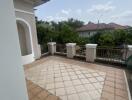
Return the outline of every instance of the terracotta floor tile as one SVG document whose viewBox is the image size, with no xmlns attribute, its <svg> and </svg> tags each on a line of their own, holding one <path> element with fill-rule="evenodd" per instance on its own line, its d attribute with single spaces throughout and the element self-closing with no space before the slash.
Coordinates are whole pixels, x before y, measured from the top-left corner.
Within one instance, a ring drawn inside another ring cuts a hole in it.
<svg viewBox="0 0 132 100">
<path fill-rule="evenodd" d="M 27 65 L 24 67 L 25 71 L 25 75 L 30 81 L 27 81 L 27 87 L 29 98 L 29 100 L 33 100 L 31 99 L 38 100 L 45 100 L 46 97 L 49 100 L 57 100 L 58 97 L 54 95 L 58 95 L 65 100 L 88 100 L 88 99 L 83 96 L 85 96 L 92 97 L 89 100 L 115 100 L 113 99 L 120 100 L 124 100 L 122 99 L 127 100 L 128 96 L 127 95 L 125 79 L 123 70 L 111 67 L 109 67 L 105 65 L 101 65 L 89 63 L 87 63 L 71 59 L 62 58 L 62 57 L 53 56 L 49 56 L 49 57 L 41 59 L 32 63 L 32 64 Z M 76 87 L 80 85 L 84 87 L 85 88 L 80 87 Z M 68 93 L 73 93 L 71 94 L 66 94 L 68 90 Z M 36 84 L 35 85 L 31 82 L 32 81 Z M 72 87 L 75 89 L 70 88 L 68 87 Z M 41 90 L 42 87 L 42 92 Z M 59 89 L 62 88 L 64 89 Z M 49 90 L 44 90 L 47 89 Z M 86 89 L 85 91 L 83 90 Z"/>
<path fill-rule="evenodd" d="M 107 100 L 114 100 L 114 94 L 113 93 L 105 92 L 103 90 L 102 97 L 103 98 Z"/>
<path fill-rule="evenodd" d="M 105 92 L 113 93 L 114 95 L 114 87 L 109 86 L 105 85 L 103 89 L 104 93 Z"/>
<path fill-rule="evenodd" d="M 60 100 L 58 97 L 51 95 L 49 95 L 46 100 Z"/>
<path fill-rule="evenodd" d="M 115 92 L 116 95 L 119 96 L 126 98 L 128 98 L 128 95 L 126 91 L 118 89 L 116 89 Z"/>
<path fill-rule="evenodd" d="M 52 98 L 50 97 L 50 98 L 48 98 L 49 100 L 61 100 L 57 96 L 52 95 L 51 93 L 48 92 L 48 91 L 38 86 L 39 86 L 30 81 L 30 84 L 27 84 L 27 87 L 31 87 L 32 84 L 32 87 L 35 87 L 30 89 L 30 91 L 28 91 L 29 100 L 46 100 L 46 99 L 50 95 L 53 96 L 54 98 Z M 30 80 L 26 80 L 29 83 L 28 81 Z M 56 99 L 57 97 L 58 99 Z M 50 99 L 51 98 L 51 99 Z"/>
<path fill-rule="evenodd" d="M 32 100 L 40 100 L 40 98 L 36 97 L 34 98 L 30 99 Z"/>
<path fill-rule="evenodd" d="M 111 81 L 105 81 L 105 85 L 110 86 L 114 88 L 115 86 L 115 82 Z"/>
<path fill-rule="evenodd" d="M 106 77 L 107 82 L 108 81 L 110 81 L 114 82 L 116 80 L 114 78 L 110 77 Z"/>
<path fill-rule="evenodd" d="M 43 91 L 41 92 L 36 96 L 40 98 L 40 100 L 43 100 L 47 98 L 50 94 L 46 91 Z"/>
<path fill-rule="evenodd" d="M 36 95 L 43 90 L 43 89 L 39 87 L 35 87 L 37 88 L 32 89 L 31 93 L 34 95 Z"/>
<path fill-rule="evenodd" d="M 119 84 L 117 82 L 115 86 L 117 89 L 126 90 L 126 86 L 123 84 Z"/>
<path fill-rule="evenodd" d="M 128 98 L 126 98 L 119 96 L 115 96 L 115 100 L 128 100 Z"/>
</svg>

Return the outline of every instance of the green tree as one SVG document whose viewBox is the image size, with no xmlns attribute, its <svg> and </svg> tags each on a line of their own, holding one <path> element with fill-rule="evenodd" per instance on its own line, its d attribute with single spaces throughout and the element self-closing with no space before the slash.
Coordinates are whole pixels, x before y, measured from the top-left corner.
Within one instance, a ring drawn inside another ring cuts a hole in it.
<svg viewBox="0 0 132 100">
<path fill-rule="evenodd" d="M 112 34 L 114 38 L 114 42 L 116 46 L 117 46 L 121 45 L 126 44 L 127 34 L 128 34 L 126 30 L 114 30 L 112 33 Z"/>
<path fill-rule="evenodd" d="M 100 46 L 114 46 L 114 39 L 112 34 L 108 33 L 104 33 L 100 35 L 99 41 L 98 41 Z"/>
</svg>

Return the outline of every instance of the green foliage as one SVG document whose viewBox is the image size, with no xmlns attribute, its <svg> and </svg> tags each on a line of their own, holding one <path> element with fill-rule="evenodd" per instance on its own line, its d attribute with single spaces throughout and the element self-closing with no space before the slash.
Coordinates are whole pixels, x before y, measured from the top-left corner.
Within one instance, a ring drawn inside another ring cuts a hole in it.
<svg viewBox="0 0 132 100">
<path fill-rule="evenodd" d="M 112 33 L 111 33 L 114 37 L 114 41 L 115 45 L 121 45 L 126 43 L 127 36 L 128 32 L 127 34 L 126 30 L 116 30 Z"/>
<path fill-rule="evenodd" d="M 132 44 L 132 29 L 127 30 L 123 30 L 119 29 L 118 30 L 100 31 L 96 34 L 94 36 L 90 37 L 90 42 L 92 43 L 96 43 L 100 46 L 119 46 L 127 44 L 125 45 L 130 44 Z"/>
<path fill-rule="evenodd" d="M 77 42 L 75 42 L 79 45 L 84 45 L 88 43 L 90 43 L 90 42 L 89 38 L 85 37 L 87 38 L 81 37 L 79 37 Z"/>
<path fill-rule="evenodd" d="M 99 44 L 99 41 L 100 35 L 104 32 L 98 31 L 97 34 L 94 35 L 89 38 L 91 43 L 94 43 Z"/>
<path fill-rule="evenodd" d="M 132 28 L 125 30 L 113 30 L 105 31 L 107 30 L 98 31 L 97 34 L 94 35 L 89 38 L 79 37 L 78 33 L 76 31 L 77 28 L 81 27 L 84 23 L 81 21 L 73 19 L 72 18 L 67 20 L 68 21 L 62 21 L 57 23 L 53 21 L 51 22 L 41 21 L 43 20 L 38 21 L 36 17 L 36 22 L 37 30 L 38 40 L 39 44 L 43 45 L 45 43 L 49 42 L 54 41 L 58 43 L 64 44 L 67 43 L 74 42 L 80 45 L 84 45 L 88 43 L 95 43 L 99 45 L 100 46 L 120 46 L 126 44 L 132 44 Z"/>
<path fill-rule="evenodd" d="M 98 41 L 101 46 L 114 46 L 114 39 L 112 34 L 108 33 L 104 33 L 100 35 L 99 40 L 100 41 Z"/>
<path fill-rule="evenodd" d="M 42 45 L 45 43 L 52 41 L 56 41 L 58 43 L 64 44 L 70 42 L 74 42 L 80 44 L 86 44 L 88 41 L 88 39 L 84 38 L 80 38 L 77 32 L 76 33 L 76 28 L 81 27 L 83 24 L 83 22 L 78 20 L 72 19 L 68 19 L 68 21 L 62 21 L 57 23 L 53 21 L 51 22 L 39 21 L 36 19 L 37 23 L 36 22 L 37 28 L 37 32 L 39 44 L 43 44 Z"/>
<path fill-rule="evenodd" d="M 127 32 L 128 34 L 126 36 L 126 44 L 132 45 L 132 28 L 128 29 Z"/>
</svg>

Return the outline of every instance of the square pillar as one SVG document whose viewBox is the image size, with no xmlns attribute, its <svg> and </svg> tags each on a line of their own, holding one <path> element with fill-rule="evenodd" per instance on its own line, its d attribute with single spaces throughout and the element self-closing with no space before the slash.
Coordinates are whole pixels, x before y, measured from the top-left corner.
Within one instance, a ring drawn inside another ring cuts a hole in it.
<svg viewBox="0 0 132 100">
<path fill-rule="evenodd" d="M 41 47 L 38 43 L 38 60 L 41 56 Z"/>
<path fill-rule="evenodd" d="M 48 50 L 51 55 L 54 55 L 56 51 L 56 42 L 49 42 L 48 45 Z"/>
<path fill-rule="evenodd" d="M 132 54 L 132 45 L 128 45 L 127 47 L 128 49 L 126 58 L 129 58 Z"/>
<path fill-rule="evenodd" d="M 96 50 L 97 44 L 86 44 L 86 61 L 89 62 L 94 62 L 96 58 Z"/>
<path fill-rule="evenodd" d="M 74 57 L 76 53 L 76 49 L 75 46 L 76 48 L 76 43 L 67 43 L 66 45 L 67 53 L 67 57 L 70 58 L 74 58 Z"/>
</svg>

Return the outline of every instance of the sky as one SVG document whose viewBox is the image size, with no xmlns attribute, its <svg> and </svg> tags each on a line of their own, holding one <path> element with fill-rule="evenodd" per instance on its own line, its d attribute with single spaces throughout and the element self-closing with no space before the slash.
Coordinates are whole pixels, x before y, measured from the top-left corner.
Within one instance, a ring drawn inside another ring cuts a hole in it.
<svg viewBox="0 0 132 100">
<path fill-rule="evenodd" d="M 35 14 L 38 18 L 39 20 L 50 21 L 57 21 L 55 22 L 66 20 L 69 18 L 72 18 L 80 20 L 85 22 L 86 25 L 89 21 L 96 23 L 97 23 L 99 19 L 100 24 L 101 23 L 107 23 L 114 22 L 118 24 L 125 25 L 131 25 L 132 27 L 132 0 L 50 0 L 50 1 L 35 8 L 36 9 Z"/>
</svg>

